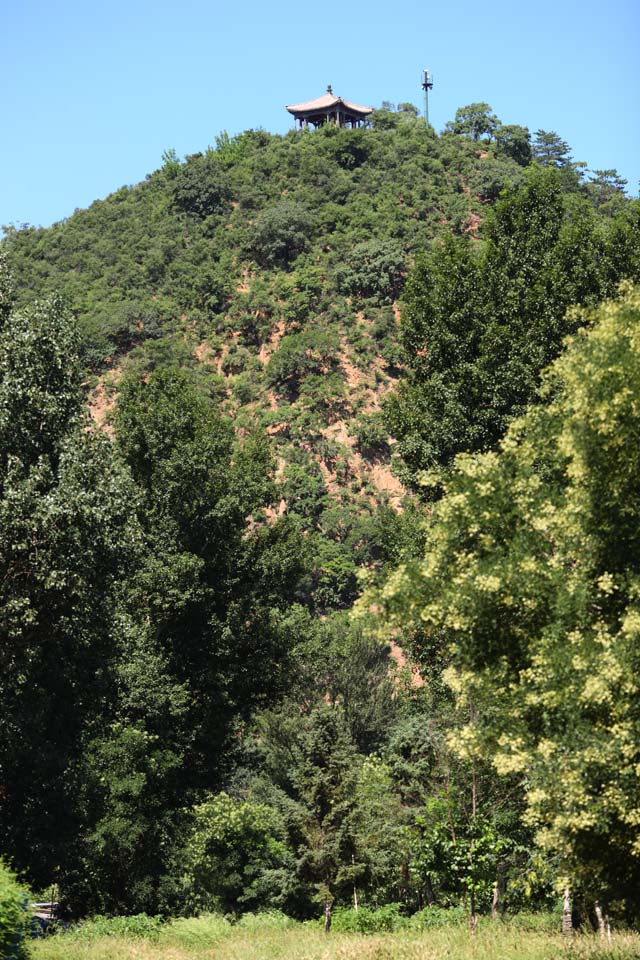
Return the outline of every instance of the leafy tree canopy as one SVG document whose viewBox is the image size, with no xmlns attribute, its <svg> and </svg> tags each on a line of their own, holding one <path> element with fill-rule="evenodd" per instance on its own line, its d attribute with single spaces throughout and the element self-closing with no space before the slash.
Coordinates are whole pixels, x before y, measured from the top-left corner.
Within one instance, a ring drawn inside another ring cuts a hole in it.
<svg viewBox="0 0 640 960">
<path fill-rule="evenodd" d="M 488 104 L 484 102 L 478 102 L 460 108 L 456 111 L 455 120 L 448 125 L 448 129 L 455 134 L 469 137 L 477 142 L 481 137 L 486 136 L 489 140 L 494 136 L 496 131 L 500 127 L 500 122 Z"/>
<path fill-rule="evenodd" d="M 467 238 L 450 238 L 418 261 L 405 289 L 402 332 L 408 373 L 388 407 L 391 432 L 399 439 L 398 450 L 404 461 L 402 475 L 407 483 L 420 484 L 419 472 L 444 468 L 458 452 L 489 449 L 497 443 L 509 421 L 535 398 L 540 372 L 559 351 L 564 337 L 576 328 L 575 315 L 566 311 L 572 303 L 592 304 L 615 292 L 616 283 L 624 278 L 639 279 L 640 207 L 624 213 L 604 230 L 585 206 L 573 204 L 562 192 L 558 173 L 533 169 L 524 186 L 499 201 L 486 221 L 484 246 L 478 251 Z"/>
<path fill-rule="evenodd" d="M 472 710 L 466 729 L 457 735 L 457 751 L 470 756 L 489 756 L 499 772 L 525 777 L 528 821 L 536 826 L 540 843 L 562 859 L 566 873 L 594 897 L 603 897 L 636 914 L 640 856 L 637 838 L 640 740 L 638 736 L 638 521 L 638 406 L 640 402 L 640 297 L 627 286 L 621 300 L 605 303 L 596 313 L 574 313 L 575 322 L 586 324 L 544 377 L 543 402 L 513 424 L 497 452 L 461 457 L 429 524 L 424 561 L 401 567 L 385 588 L 384 598 L 401 617 L 416 619 L 432 637 L 445 636 L 453 660 L 447 676 L 459 702 Z"/>
</svg>

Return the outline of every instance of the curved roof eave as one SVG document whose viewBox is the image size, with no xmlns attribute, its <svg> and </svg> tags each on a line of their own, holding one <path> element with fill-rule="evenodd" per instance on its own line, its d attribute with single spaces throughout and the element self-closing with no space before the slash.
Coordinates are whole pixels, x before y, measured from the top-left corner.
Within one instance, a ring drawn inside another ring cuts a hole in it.
<svg viewBox="0 0 640 960">
<path fill-rule="evenodd" d="M 367 115 L 373 112 L 373 108 L 371 107 L 354 104 L 334 95 L 328 93 L 311 101 L 290 105 L 286 105 L 286 110 L 291 113 L 307 113 L 327 110 L 335 106 L 341 105 L 347 110 L 351 112 Z"/>
</svg>

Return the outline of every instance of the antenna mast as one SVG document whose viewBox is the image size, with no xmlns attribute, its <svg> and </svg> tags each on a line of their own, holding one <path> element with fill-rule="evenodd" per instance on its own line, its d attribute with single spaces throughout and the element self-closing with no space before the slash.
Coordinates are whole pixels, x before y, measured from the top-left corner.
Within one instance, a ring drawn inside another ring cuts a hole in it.
<svg viewBox="0 0 640 960">
<path fill-rule="evenodd" d="M 433 78 L 430 74 L 428 69 L 424 68 L 422 75 L 422 89 L 424 90 L 425 106 L 425 122 L 426 126 L 429 126 L 429 109 L 428 96 L 429 90 L 433 88 Z"/>
</svg>

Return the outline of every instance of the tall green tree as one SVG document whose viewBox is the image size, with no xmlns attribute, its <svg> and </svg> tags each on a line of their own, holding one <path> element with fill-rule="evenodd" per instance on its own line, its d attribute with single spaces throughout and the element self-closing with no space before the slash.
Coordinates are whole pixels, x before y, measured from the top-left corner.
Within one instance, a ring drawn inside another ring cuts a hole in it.
<svg viewBox="0 0 640 960">
<path fill-rule="evenodd" d="M 536 828 L 539 843 L 559 859 L 559 870 L 588 897 L 601 899 L 631 917 L 638 916 L 640 875 L 638 677 L 639 502 L 640 297 L 628 287 L 622 299 L 604 304 L 596 313 L 575 315 L 585 326 L 546 374 L 543 402 L 513 424 L 497 452 L 460 457 L 429 527 L 424 561 L 402 567 L 387 584 L 384 596 L 403 618 L 417 619 L 429 636 L 445 638 L 452 661 L 447 677 L 461 707 L 471 710 L 466 728 L 456 734 L 458 751 L 490 758 L 499 773 L 521 775 L 526 789 L 526 821 Z"/>
<path fill-rule="evenodd" d="M 99 725 L 104 704 L 111 699 L 110 669 L 115 641 L 114 621 L 119 588 L 138 555 L 140 532 L 131 506 L 137 498 L 129 475 L 114 461 L 108 440 L 93 433 L 83 419 L 75 332 L 59 301 L 52 300 L 21 311 L 5 310 L 0 337 L 0 433 L 3 441 L 0 464 L 0 638 L 2 666 L 0 685 L 3 707 L 0 723 L 0 771 L 3 850 L 40 885 L 50 880 L 58 868 L 64 871 L 70 859 L 69 851 L 83 820 L 79 804 L 82 757 L 86 740 Z M 7 305 L 9 297 L 5 286 L 1 300 Z"/>
<path fill-rule="evenodd" d="M 171 875 L 185 807 L 199 787 L 217 784 L 233 725 L 258 702 L 266 702 L 285 681 L 289 644 L 288 601 L 296 587 L 302 554 L 289 523 L 268 524 L 263 511 L 273 490 L 267 446 L 258 436 L 236 446 L 230 426 L 180 376 L 167 373 L 125 384 L 118 419 L 118 446 L 92 428 L 84 412 L 74 328 L 56 299 L 18 312 L 10 309 L 11 292 L 5 276 L 0 352 L 3 458 L 0 464 L 0 641 L 2 654 L 0 740 L 2 848 L 40 887 L 56 878 L 74 908 L 119 911 L 165 909 L 181 894 Z"/>
<path fill-rule="evenodd" d="M 532 150 L 534 160 L 540 165 L 557 170 L 565 189 L 569 191 L 576 191 L 581 182 L 586 164 L 582 162 L 577 162 L 573 160 L 570 147 L 556 132 L 552 131 L 537 130 L 534 135 Z"/>
<path fill-rule="evenodd" d="M 458 452 L 491 449 L 503 434 L 510 419 L 534 399 L 541 370 L 558 354 L 564 337 L 576 328 L 576 318 L 567 310 L 573 303 L 591 304 L 614 294 L 616 283 L 625 278 L 638 279 L 640 206 L 629 207 L 605 229 L 595 220 L 588 208 L 563 194 L 558 174 L 533 168 L 524 187 L 501 200 L 488 217 L 483 232 L 485 243 L 479 253 L 467 238 L 450 239 L 419 260 L 408 281 L 404 297 L 402 333 L 408 372 L 388 406 L 391 433 L 399 439 L 398 450 L 405 464 L 401 474 L 407 483 L 419 485 L 419 472 L 445 469 Z"/>
<path fill-rule="evenodd" d="M 208 797 L 194 808 L 191 827 L 185 850 L 188 882 L 192 887 L 192 908 L 223 910 L 225 913 L 276 905 L 281 906 L 286 895 L 282 878 L 293 857 L 285 843 L 285 830 L 282 816 L 274 807 L 248 799 L 238 800 L 223 792 Z"/>
<path fill-rule="evenodd" d="M 296 853 L 294 863 L 295 876 L 311 900 L 323 908 L 327 933 L 331 926 L 333 906 L 337 899 L 351 896 L 354 882 L 365 872 L 365 865 L 355 857 L 357 851 L 351 817 L 356 804 L 358 773 L 362 760 L 351 738 L 340 706 L 321 704 L 304 713 L 280 709 L 263 715 L 260 725 L 265 764 L 276 790 L 270 790 L 273 803 L 283 812 L 291 846 Z"/>
<path fill-rule="evenodd" d="M 10 462 L 26 471 L 45 459 L 55 469 L 61 448 L 74 425 L 78 425 L 82 416 L 81 380 L 76 329 L 61 301 L 56 297 L 35 304 L 23 310 L 11 312 L 12 286 L 7 273 L 1 280 L 3 287 L 0 338 L 0 454 L 2 469 L 7 471 Z"/>
<path fill-rule="evenodd" d="M 590 171 L 590 177 L 586 189 L 593 199 L 597 207 L 602 211 L 612 215 L 624 205 L 628 181 L 621 176 L 616 169 Z"/>
<path fill-rule="evenodd" d="M 183 786 L 215 787 L 217 767 L 237 717 L 247 717 L 252 707 L 274 695 L 286 677 L 287 648 L 281 633 L 300 573 L 303 555 L 295 538 L 295 525 L 286 519 L 268 524 L 264 510 L 274 498 L 271 455 L 265 438 L 255 435 L 236 445 L 230 424 L 222 419 L 211 402 L 198 394 L 184 373 L 168 370 L 155 372 L 150 378 L 133 377 L 123 384 L 116 419 L 117 444 L 144 496 L 140 516 L 150 546 L 131 588 L 132 602 L 149 615 L 172 676 L 188 690 L 190 739 Z"/>
<path fill-rule="evenodd" d="M 184 780 L 184 769 L 190 737 L 188 689 L 173 676 L 153 629 L 123 600 L 114 618 L 114 648 L 111 653 L 109 698 L 102 706 L 99 720 L 86 735 L 78 776 L 78 790 L 82 815 L 81 827 L 69 844 L 69 858 L 62 880 L 64 894 L 76 912 L 125 913 L 145 911 L 149 913 L 179 909 L 184 905 L 180 869 L 176 859 L 181 848 L 186 817 L 183 804 L 190 799 Z"/>
<path fill-rule="evenodd" d="M 531 145 L 531 138 L 528 128 L 517 125 L 500 125 L 497 129 L 495 137 L 498 154 L 503 154 L 512 158 L 521 166 L 526 166 L 531 162 L 533 155 Z"/>
<path fill-rule="evenodd" d="M 534 133 L 533 154 L 537 162 L 546 167 L 564 168 L 570 167 L 572 162 L 571 149 L 568 144 L 556 132 L 539 129 Z"/>
<path fill-rule="evenodd" d="M 447 125 L 454 134 L 471 137 L 476 142 L 483 136 L 491 139 L 501 124 L 488 103 L 478 102 L 459 108 L 456 112 L 454 121 Z"/>
</svg>

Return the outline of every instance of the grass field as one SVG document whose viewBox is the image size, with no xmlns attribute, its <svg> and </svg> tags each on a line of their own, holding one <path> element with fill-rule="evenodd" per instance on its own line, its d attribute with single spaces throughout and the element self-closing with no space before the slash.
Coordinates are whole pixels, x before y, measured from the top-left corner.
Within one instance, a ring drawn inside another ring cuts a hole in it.
<svg viewBox="0 0 640 960">
<path fill-rule="evenodd" d="M 304 924 L 263 922 L 259 917 L 233 926 L 219 917 L 179 920 L 165 925 L 150 938 L 102 934 L 95 929 L 31 942 L 30 955 L 34 960 L 343 960 L 640 960 L 640 934 L 614 934 L 611 946 L 604 948 L 598 938 L 578 935 L 569 942 L 556 933 L 523 929 L 515 925 L 484 923 L 473 938 L 464 926 L 369 935 L 333 933 L 328 937 L 317 927 Z"/>
</svg>

